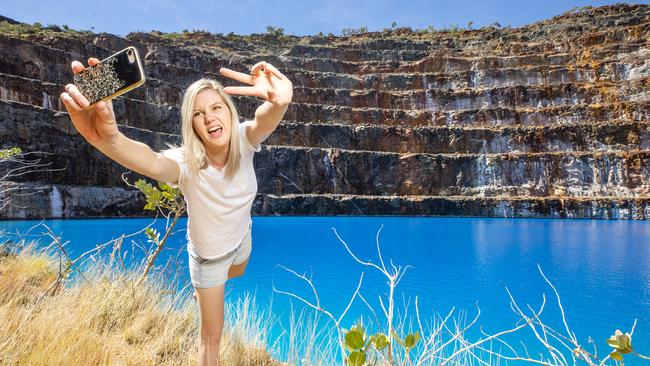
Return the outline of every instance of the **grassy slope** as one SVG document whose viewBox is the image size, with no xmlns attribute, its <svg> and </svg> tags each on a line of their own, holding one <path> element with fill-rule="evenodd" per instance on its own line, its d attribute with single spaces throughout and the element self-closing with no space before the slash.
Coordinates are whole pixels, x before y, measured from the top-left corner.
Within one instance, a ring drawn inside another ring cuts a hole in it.
<svg viewBox="0 0 650 366">
<path fill-rule="evenodd" d="M 14 255 L 3 251 L 0 245 L 0 364 L 65 365 L 121 364 L 132 365 L 195 364 L 198 335 L 198 310 L 193 300 L 188 298 L 173 306 L 160 279 L 152 279 L 138 286 L 136 271 L 124 274 L 110 268 L 86 274 L 87 281 L 80 280 L 76 285 L 64 287 L 54 295 L 42 296 L 58 276 L 58 262 L 51 256 L 26 249 Z M 262 318 L 241 309 L 251 309 L 251 299 L 244 299 L 228 306 L 226 311 L 236 317 L 229 317 L 222 344 L 222 360 L 225 365 L 277 365 L 265 350 L 259 335 L 265 326 Z"/>
</svg>

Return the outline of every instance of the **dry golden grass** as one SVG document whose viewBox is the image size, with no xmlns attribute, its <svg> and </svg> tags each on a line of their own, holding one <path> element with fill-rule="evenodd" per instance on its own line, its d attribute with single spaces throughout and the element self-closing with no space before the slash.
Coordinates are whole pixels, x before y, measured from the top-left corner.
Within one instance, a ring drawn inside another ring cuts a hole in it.
<svg viewBox="0 0 650 366">
<path fill-rule="evenodd" d="M 0 245 L 0 364 L 37 365 L 178 365 L 195 364 L 198 336 L 198 308 L 191 296 L 175 303 L 160 279 L 150 279 L 139 286 L 136 271 L 125 274 L 105 266 L 84 274 L 88 281 L 79 280 L 65 286 L 55 294 L 43 295 L 57 277 L 60 264 L 50 255 L 37 253 L 33 250 L 24 249 L 17 254 L 8 254 Z M 279 365 L 265 350 L 264 338 L 266 323 L 252 307 L 250 297 L 227 304 L 227 323 L 222 343 L 222 361 L 224 365 Z"/>
</svg>

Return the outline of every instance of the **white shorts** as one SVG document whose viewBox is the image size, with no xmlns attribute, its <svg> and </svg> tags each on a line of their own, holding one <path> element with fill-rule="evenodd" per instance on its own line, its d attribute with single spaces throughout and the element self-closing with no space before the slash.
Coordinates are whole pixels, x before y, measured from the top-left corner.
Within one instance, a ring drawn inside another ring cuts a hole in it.
<svg viewBox="0 0 650 366">
<path fill-rule="evenodd" d="M 244 263 L 250 256 L 252 249 L 251 227 L 249 227 L 248 232 L 236 248 L 220 257 L 212 259 L 205 259 L 201 257 L 193 251 L 190 245 L 188 245 L 189 263 L 189 268 L 192 285 L 196 288 L 211 288 L 220 286 L 226 283 L 231 265 L 238 265 Z"/>
</svg>

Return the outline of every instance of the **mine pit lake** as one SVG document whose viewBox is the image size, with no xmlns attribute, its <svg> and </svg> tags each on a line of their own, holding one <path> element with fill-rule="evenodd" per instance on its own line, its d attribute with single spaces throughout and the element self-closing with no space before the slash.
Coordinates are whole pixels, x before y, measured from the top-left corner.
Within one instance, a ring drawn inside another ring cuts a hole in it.
<svg viewBox="0 0 650 366">
<path fill-rule="evenodd" d="M 401 315 L 408 304 L 408 317 L 414 317 L 414 300 L 417 295 L 421 318 L 429 319 L 435 314 L 445 315 L 453 308 L 472 319 L 478 306 L 482 312 L 476 326 L 488 333 L 495 333 L 512 327 L 519 319 L 510 308 L 506 287 L 520 305 L 538 308 L 545 294 L 547 303 L 541 319 L 558 331 L 564 330 L 555 295 L 540 273 L 539 267 L 559 292 L 568 323 L 581 343 L 590 348 L 589 337 L 593 339 L 602 357 L 611 350 L 604 341 L 618 329 L 628 333 L 637 319 L 632 342 L 635 350 L 647 356 L 650 352 L 650 223 L 643 221 L 552 219 L 373 217 L 253 217 L 253 249 L 246 275 L 227 284 L 227 302 L 246 293 L 253 293 L 259 308 L 271 308 L 281 323 L 285 321 L 291 304 L 288 296 L 273 292 L 273 286 L 313 300 L 311 288 L 278 265 L 312 276 L 323 306 L 337 316 L 343 311 L 356 288 L 362 271 L 364 275 L 361 293 L 380 315 L 378 296 L 389 293 L 385 277 L 375 270 L 361 265 L 350 256 L 335 234 L 333 227 L 359 259 L 380 265 L 375 238 L 381 227 L 379 241 L 385 265 L 410 266 L 395 291 L 396 309 Z M 41 221 L 64 241 L 72 257 L 121 235 L 136 232 L 152 223 L 154 219 L 137 218 L 133 219 L 101 219 L 47 220 Z M 185 234 L 187 221 L 182 218 L 157 263 L 161 265 L 175 258 L 179 265 L 166 267 L 171 279 L 176 277 L 180 289 L 189 283 Z M 19 232 L 26 240 L 37 240 L 44 246 L 51 243 L 51 239 L 41 235 L 45 230 L 40 221 L 0 221 L 1 241 L 16 240 Z M 348 328 L 361 316 L 370 316 L 367 306 L 357 299 L 347 314 L 343 325 Z M 145 234 L 139 234 L 124 240 L 123 249 L 142 259 L 142 253 L 133 242 L 147 246 Z M 531 330 L 523 329 L 517 333 L 517 341 L 534 342 Z M 164 231 L 165 220 L 159 219 L 152 224 L 157 230 Z M 644 361 L 629 357 L 626 365 L 641 365 Z M 303 305 L 292 299 L 294 309 Z"/>
</svg>

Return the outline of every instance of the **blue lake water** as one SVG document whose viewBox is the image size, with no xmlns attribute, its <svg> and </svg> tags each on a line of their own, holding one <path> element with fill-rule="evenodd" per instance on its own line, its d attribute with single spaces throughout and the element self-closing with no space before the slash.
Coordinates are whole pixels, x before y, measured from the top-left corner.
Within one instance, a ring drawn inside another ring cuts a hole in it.
<svg viewBox="0 0 650 366">
<path fill-rule="evenodd" d="M 258 303 L 264 308 L 272 299 L 274 313 L 285 313 L 289 306 L 287 296 L 272 293 L 272 286 L 312 299 L 309 287 L 276 265 L 282 265 L 302 273 L 311 272 L 323 306 L 336 315 L 341 314 L 357 285 L 361 272 L 365 273 L 361 294 L 380 312 L 377 296 L 387 293 L 386 281 L 380 274 L 355 262 L 333 233 L 334 227 L 360 259 L 379 264 L 375 239 L 378 230 L 383 225 L 380 241 L 385 263 L 391 259 L 395 265 L 411 265 L 396 290 L 397 308 L 410 297 L 412 313 L 414 296 L 418 296 L 422 318 L 429 318 L 433 312 L 445 314 L 453 307 L 467 311 L 472 318 L 477 302 L 482 312 L 478 322 L 488 334 L 511 328 L 518 319 L 510 309 L 505 287 L 509 289 L 520 305 L 538 307 L 544 293 L 548 304 L 541 318 L 559 331 L 563 330 L 555 296 L 538 271 L 538 264 L 560 293 L 569 324 L 584 346 L 589 335 L 594 339 L 602 356 L 609 351 L 605 341 L 617 328 L 628 332 L 637 318 L 633 340 L 634 348 L 645 355 L 650 353 L 650 222 L 620 221 L 533 219 L 344 217 L 255 217 L 253 227 L 253 250 L 246 276 L 228 282 L 227 297 L 233 298 L 247 291 L 255 292 Z M 94 220 L 45 220 L 46 224 L 66 241 L 73 256 L 120 235 L 137 231 L 150 223 L 152 219 L 98 219 Z M 189 283 L 184 237 L 186 221 L 182 219 L 165 252 L 166 256 L 179 256 L 181 284 Z M 0 231 L 23 232 L 40 221 L 0 221 Z M 353 325 L 360 314 L 367 314 L 367 308 L 358 301 L 351 309 L 343 326 Z M 125 241 L 125 248 L 129 248 L 128 241 L 146 242 L 144 234 Z M 523 341 L 532 340 L 527 329 L 518 336 Z M 155 225 L 161 231 L 165 224 L 160 218 Z M 628 365 L 642 365 L 630 357 Z M 32 234 L 43 233 L 43 227 L 32 230 Z"/>
</svg>

